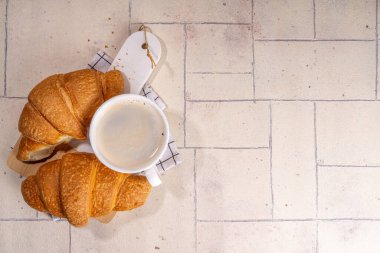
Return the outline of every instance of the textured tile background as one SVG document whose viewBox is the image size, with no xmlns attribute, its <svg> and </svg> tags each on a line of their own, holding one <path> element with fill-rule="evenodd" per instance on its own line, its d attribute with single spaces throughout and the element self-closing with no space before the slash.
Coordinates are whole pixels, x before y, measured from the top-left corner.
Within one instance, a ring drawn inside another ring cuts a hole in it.
<svg viewBox="0 0 380 253">
<path fill-rule="evenodd" d="M 378 2 L 374 0 L 301 0 L 289 1 L 267 0 L 170 0 L 50 1 L 0 0 L 0 252 L 127 252 L 290 253 L 371 253 L 380 251 L 380 154 L 380 108 L 378 98 L 378 24 Z M 24 203 L 20 191 L 21 178 L 6 167 L 6 157 L 18 136 L 17 121 L 29 90 L 43 78 L 49 75 L 81 68 L 99 48 L 114 56 L 128 35 L 142 24 L 146 23 L 163 42 L 163 63 L 152 84 L 168 105 L 167 114 L 173 134 L 180 148 L 184 163 L 163 177 L 164 184 L 154 190 L 145 206 L 131 212 L 121 213 L 107 226 L 94 221 L 86 228 L 74 228 L 64 221 L 55 223 L 42 214 L 38 214 Z"/>
</svg>

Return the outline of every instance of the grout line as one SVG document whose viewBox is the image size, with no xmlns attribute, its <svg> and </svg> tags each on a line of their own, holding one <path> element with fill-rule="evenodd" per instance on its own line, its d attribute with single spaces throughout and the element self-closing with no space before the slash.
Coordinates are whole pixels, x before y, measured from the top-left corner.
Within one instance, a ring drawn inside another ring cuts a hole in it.
<svg viewBox="0 0 380 253">
<path fill-rule="evenodd" d="M 21 219 L 15 218 L 11 218 L 7 219 L 0 219 L 0 222 L 11 221 L 37 221 L 35 222 L 44 221 L 52 221 L 53 223 L 53 220 L 49 218 L 38 219 L 36 218 L 24 218 L 26 219 L 19 218 Z M 58 222 L 60 222 L 59 220 Z"/>
<path fill-rule="evenodd" d="M 239 23 L 220 22 L 145 22 L 141 21 L 139 22 L 132 22 L 132 24 L 137 24 L 141 23 L 148 24 L 168 25 L 175 25 L 173 24 L 182 25 L 180 24 L 185 25 L 238 25 L 247 26 L 252 24 L 250 23 L 243 23 L 245 22 Z"/>
<path fill-rule="evenodd" d="M 271 42 L 269 41 L 292 42 L 330 42 L 334 41 L 339 42 L 369 42 L 376 41 L 376 39 L 280 39 L 272 38 L 274 39 L 268 38 L 266 39 L 256 39 L 256 41 Z"/>
<path fill-rule="evenodd" d="M 253 219 L 235 220 L 228 220 L 230 219 L 222 220 L 214 220 L 202 219 L 198 219 L 198 222 L 207 223 L 246 223 L 265 222 L 303 222 L 314 221 L 314 219 Z"/>
<path fill-rule="evenodd" d="M 313 35 L 315 40 L 316 38 L 316 13 L 315 0 L 313 0 L 313 30 L 314 34 Z"/>
<path fill-rule="evenodd" d="M 7 94 L 7 59 L 8 41 L 8 12 L 9 0 L 6 0 L 5 18 L 4 29 L 5 27 L 5 37 L 4 58 L 4 86 L 3 95 L 6 96 Z"/>
<path fill-rule="evenodd" d="M 179 149 L 268 149 L 271 147 L 176 147 Z"/>
<path fill-rule="evenodd" d="M 378 44 L 379 42 L 377 41 L 378 39 L 378 6 L 378 0 L 376 0 L 376 22 L 375 26 L 376 34 L 376 56 L 376 68 L 375 85 L 375 99 L 378 100 L 378 57 L 379 59 L 378 50 Z"/>
<path fill-rule="evenodd" d="M 16 97 L 14 96 L 10 97 L 4 96 L 0 96 L 1 99 L 27 99 L 27 97 Z"/>
<path fill-rule="evenodd" d="M 251 0 L 251 25 L 253 25 L 254 17 L 254 0 Z"/>
<path fill-rule="evenodd" d="M 316 219 L 319 221 L 380 221 L 380 219 L 372 218 L 327 218 L 323 219 Z"/>
<path fill-rule="evenodd" d="M 362 168 L 366 167 L 373 168 L 380 168 L 380 165 L 327 165 L 317 164 L 318 167 L 334 167 L 351 168 Z"/>
<path fill-rule="evenodd" d="M 131 5 L 132 0 L 130 0 L 129 3 L 129 14 L 128 12 L 129 18 L 129 26 L 128 24 L 129 35 L 128 36 L 132 35 L 131 34 L 131 9 L 132 3 Z"/>
<path fill-rule="evenodd" d="M 211 100 L 201 99 L 203 100 L 195 99 L 189 99 L 188 102 L 245 102 L 249 101 L 258 102 L 264 102 L 268 101 L 281 102 L 285 101 L 290 102 L 375 102 L 378 100 L 370 99 L 350 99 L 344 100 L 324 99 L 314 99 L 316 100 L 308 99 L 229 99 Z"/>
<path fill-rule="evenodd" d="M 255 78 L 254 70 L 255 68 L 255 55 L 254 50 L 255 52 L 254 45 L 254 40 L 252 37 L 252 58 L 253 56 L 252 61 L 252 81 L 253 95 L 252 93 L 253 97 L 253 99 L 254 101 L 256 97 L 256 93 Z M 252 25 L 252 29 L 253 31 L 253 27 Z"/>
<path fill-rule="evenodd" d="M 186 123 L 187 105 L 186 94 L 187 90 L 186 85 L 186 73 L 187 65 L 186 67 L 187 55 L 187 26 L 186 23 L 183 27 L 184 31 L 184 68 L 184 74 L 183 72 L 184 78 L 184 99 L 184 120 L 183 124 L 184 132 L 184 145 L 186 148 Z"/>
<path fill-rule="evenodd" d="M 272 164 L 273 158 L 273 154 L 272 149 L 273 151 L 272 136 L 272 105 L 270 102 L 269 106 L 270 126 L 269 140 L 270 156 L 270 178 L 271 196 L 271 205 L 272 203 L 271 212 L 271 216 L 273 220 L 274 218 L 274 200 L 273 181 Z"/>
<path fill-rule="evenodd" d="M 306 219 L 254 219 L 234 220 L 227 220 L 229 219 L 222 220 L 218 220 L 200 219 L 196 220 L 199 222 L 206 223 L 249 223 L 270 222 L 313 222 L 311 221 L 318 222 L 331 222 L 352 221 L 356 221 L 358 222 L 363 221 L 367 221 L 380 222 L 380 219 L 366 218 L 329 218 L 319 219 L 313 218 L 310 218 Z"/>
<path fill-rule="evenodd" d="M 319 216 L 319 180 L 318 161 L 318 153 L 317 134 L 317 125 L 316 108 L 316 104 L 314 101 L 313 105 L 314 121 L 314 145 L 315 151 L 314 149 L 315 168 L 315 173 L 316 191 L 315 201 L 316 209 L 316 218 L 320 217 Z"/>
<path fill-rule="evenodd" d="M 199 103 L 206 102 L 254 102 L 257 100 L 251 99 L 239 99 L 227 100 L 223 99 L 215 100 L 199 100 L 189 99 L 191 100 L 187 100 L 187 102 Z"/>
<path fill-rule="evenodd" d="M 191 72 L 187 72 L 187 74 L 253 74 L 253 72 L 206 72 L 195 71 Z"/>
<path fill-rule="evenodd" d="M 69 229 L 69 253 L 71 253 L 72 244 L 71 239 L 71 225 L 72 224 L 68 223 Z"/>
<path fill-rule="evenodd" d="M 253 94 L 253 99 L 255 99 L 255 79 L 254 71 L 255 67 L 255 58 L 254 41 L 254 28 L 253 24 L 254 18 L 254 0 L 252 0 L 251 3 L 251 36 L 252 58 L 252 82 Z"/>
<path fill-rule="evenodd" d="M 319 223 L 320 222 L 316 221 L 316 253 L 319 253 Z"/>
<path fill-rule="evenodd" d="M 194 154 L 193 158 L 194 158 L 193 162 L 194 170 L 194 227 L 195 245 L 195 253 L 197 252 L 197 216 L 197 187 L 196 166 L 196 149 L 194 149 Z"/>
</svg>

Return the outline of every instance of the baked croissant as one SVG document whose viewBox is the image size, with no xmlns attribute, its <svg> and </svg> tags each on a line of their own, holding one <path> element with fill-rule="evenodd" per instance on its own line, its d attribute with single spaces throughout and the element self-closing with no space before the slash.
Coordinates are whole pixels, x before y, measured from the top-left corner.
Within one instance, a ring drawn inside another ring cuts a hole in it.
<svg viewBox="0 0 380 253">
<path fill-rule="evenodd" d="M 124 80 L 121 72 L 116 70 L 105 73 L 90 69 L 85 69 L 63 74 L 59 74 L 48 77 L 35 86 L 30 93 L 28 97 L 28 102 L 24 107 L 19 120 L 18 128 L 22 135 L 17 156 L 18 159 L 24 161 L 36 161 L 48 157 L 54 150 L 56 146 L 64 142 L 69 142 L 72 138 L 81 140 L 86 139 L 86 131 L 94 113 L 103 102 L 112 97 L 122 93 L 124 86 Z"/>
<path fill-rule="evenodd" d="M 150 192 L 151 187 L 144 176 L 119 173 L 108 168 L 98 161 L 93 154 L 83 153 L 69 153 L 64 155 L 61 159 L 49 162 L 41 166 L 36 175 L 30 176 L 22 182 L 21 189 L 23 197 L 27 204 L 33 208 L 43 212 L 47 212 L 59 217 L 66 217 L 71 224 L 75 226 L 83 226 L 88 223 L 90 217 L 97 217 L 105 215 L 112 211 L 122 211 L 134 209 L 144 204 Z"/>
</svg>

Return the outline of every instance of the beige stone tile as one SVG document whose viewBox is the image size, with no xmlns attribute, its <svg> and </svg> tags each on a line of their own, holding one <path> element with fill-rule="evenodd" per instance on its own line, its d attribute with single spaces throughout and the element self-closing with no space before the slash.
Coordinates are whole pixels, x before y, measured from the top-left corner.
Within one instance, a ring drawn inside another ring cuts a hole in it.
<svg viewBox="0 0 380 253">
<path fill-rule="evenodd" d="M 198 253 L 214 252 L 223 253 L 231 252 L 248 253 L 255 252 L 278 253 L 310 253 L 315 252 L 316 230 L 316 226 L 315 222 L 296 222 L 266 222 L 242 223 L 238 222 L 228 223 L 197 223 L 198 243 L 197 247 Z"/>
<path fill-rule="evenodd" d="M 186 98 L 190 100 L 225 100 L 232 99 L 253 99 L 253 87 L 252 74 L 194 74 L 188 73 L 186 76 Z"/>
<path fill-rule="evenodd" d="M 14 253 L 29 253 L 52 252 L 69 252 L 69 226 L 67 222 L 38 221 L 19 221 L 15 222 L 5 221 L 0 221 L 0 244 L 1 252 Z"/>
<path fill-rule="evenodd" d="M 255 38 L 314 38 L 313 7 L 313 1 L 304 1 L 300 0 L 294 1 L 284 1 L 271 0 L 267 1 L 254 1 L 254 34 Z"/>
<path fill-rule="evenodd" d="M 367 0 L 363 1 L 350 1 L 346 0 L 342 1 L 337 1 L 320 0 L 315 1 L 316 13 L 316 34 L 317 38 L 330 39 L 376 39 L 376 1 L 371 1 Z"/>
<path fill-rule="evenodd" d="M 274 218 L 287 219 L 291 219 L 314 218 L 316 213 L 316 173 L 314 131 L 314 107 L 312 102 L 278 102 L 272 104 L 272 169 L 273 183 L 274 205 Z"/>
<path fill-rule="evenodd" d="M 106 49 L 112 55 L 116 55 L 117 51 L 127 37 L 129 20 L 128 11 L 128 1 L 111 0 L 106 2 L 96 1 L 74 1 L 54 2 L 43 0 L 35 1 L 9 1 L 8 26 L 8 38 L 7 95 L 12 96 L 26 96 L 32 87 L 44 78 L 52 74 L 61 73 L 83 68 L 99 49 Z"/>
<path fill-rule="evenodd" d="M 378 154 L 378 148 L 380 145 L 380 131 L 377 119 L 380 119 L 380 103 L 374 102 L 347 102 L 343 103 L 331 102 L 317 103 L 317 132 L 318 154 L 318 163 L 322 165 L 380 165 L 380 158 Z"/>
<path fill-rule="evenodd" d="M 249 26 L 231 25 L 187 25 L 187 55 L 186 70 L 189 72 L 252 72 L 252 35 Z"/>
<path fill-rule="evenodd" d="M 131 18 L 132 22 L 206 22 L 239 23 L 251 23 L 251 0 L 224 0 L 210 1 L 194 0 L 190 1 L 182 0 L 177 1 L 173 0 L 163 1 L 143 0 L 141 1 L 132 1 L 132 7 L 131 5 L 132 14 Z"/>
<path fill-rule="evenodd" d="M 268 147 L 269 141 L 269 108 L 267 103 L 260 102 L 256 103 L 250 102 L 196 102 L 198 103 L 187 102 L 186 125 L 186 145 L 190 147 Z"/>
<path fill-rule="evenodd" d="M 208 149 L 199 149 L 196 154 L 197 192 L 197 218 L 205 220 L 228 220 L 261 219 L 270 219 L 272 206 L 271 201 L 270 169 L 270 162 L 269 149 L 244 150 Z"/>
<path fill-rule="evenodd" d="M 347 41 L 338 41 L 280 42 L 276 41 L 268 42 L 257 41 L 255 44 L 255 74 L 256 98 L 285 99 L 325 99 L 329 100 L 364 99 L 373 99 L 375 96 L 375 83 L 376 69 L 375 42 Z"/>
<path fill-rule="evenodd" d="M 6 1 L 0 1 L 0 39 L 1 37 L 0 44 L 0 95 L 3 95 L 4 93 L 4 89 L 5 83 L 4 85 L 4 80 L 5 52 L 5 19 L 6 5 Z"/>
<path fill-rule="evenodd" d="M 359 252 L 372 253 L 376 253 L 380 251 L 380 221 L 335 221 L 333 222 L 319 222 L 319 253 L 355 253 Z"/>
<path fill-rule="evenodd" d="M 83 252 L 119 252 L 127 250 L 130 252 L 183 252 L 194 252 L 195 241 L 194 220 L 194 165 L 193 161 L 194 157 L 194 151 L 189 149 L 183 150 L 182 148 L 181 153 L 184 163 L 172 170 L 167 172 L 167 175 L 163 177 L 163 185 L 153 189 L 151 195 L 144 206 L 131 212 L 120 212 L 109 224 L 105 225 L 101 224 L 93 220 L 87 228 L 72 228 L 72 253 Z"/>
<path fill-rule="evenodd" d="M 379 218 L 380 216 L 378 211 L 380 208 L 380 186 L 378 183 L 378 179 L 380 176 L 379 168 L 373 167 L 319 167 L 319 218 Z"/>
<path fill-rule="evenodd" d="M 18 116 L 21 112 L 26 100 L 22 99 L 4 99 L 0 99 L 0 134 L 1 138 L 0 147 L 0 186 L 1 184 L 0 198 L 3 204 L 0 205 L 0 219 L 15 218 L 35 218 L 36 211 L 28 206 L 23 199 L 20 188 L 22 180 L 17 173 L 7 167 L 6 161 L 11 149 L 19 137 L 19 133 L 17 129 L 18 120 Z"/>
</svg>

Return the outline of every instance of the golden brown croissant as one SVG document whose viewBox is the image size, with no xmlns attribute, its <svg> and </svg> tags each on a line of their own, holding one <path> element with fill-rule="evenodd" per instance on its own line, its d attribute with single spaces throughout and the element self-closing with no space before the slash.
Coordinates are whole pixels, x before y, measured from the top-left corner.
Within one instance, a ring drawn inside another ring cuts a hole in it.
<svg viewBox="0 0 380 253">
<path fill-rule="evenodd" d="M 23 181 L 21 188 L 22 194 L 27 204 L 33 208 L 43 212 L 48 212 L 59 217 L 66 217 L 71 224 L 75 226 L 83 226 L 88 223 L 90 217 L 97 217 L 105 215 L 113 211 L 122 211 L 134 209 L 144 204 L 150 192 L 151 187 L 145 177 L 141 176 L 119 173 L 109 169 L 99 162 L 93 154 L 83 153 L 67 153 L 60 159 L 45 164 L 40 167 L 36 175 L 29 177 Z"/>
<path fill-rule="evenodd" d="M 47 157 L 53 152 L 55 147 L 61 143 L 70 141 L 72 138 L 81 140 L 86 138 L 86 131 L 93 115 L 100 105 L 106 100 L 122 93 L 124 85 L 124 80 L 121 72 L 116 70 L 105 73 L 89 69 L 75 71 L 70 73 L 53 75 L 45 79 L 32 89 L 28 97 L 28 102 L 24 107 L 19 120 L 19 124 L 18 128 L 22 135 L 17 158 L 23 161 L 36 161 Z"/>
</svg>

